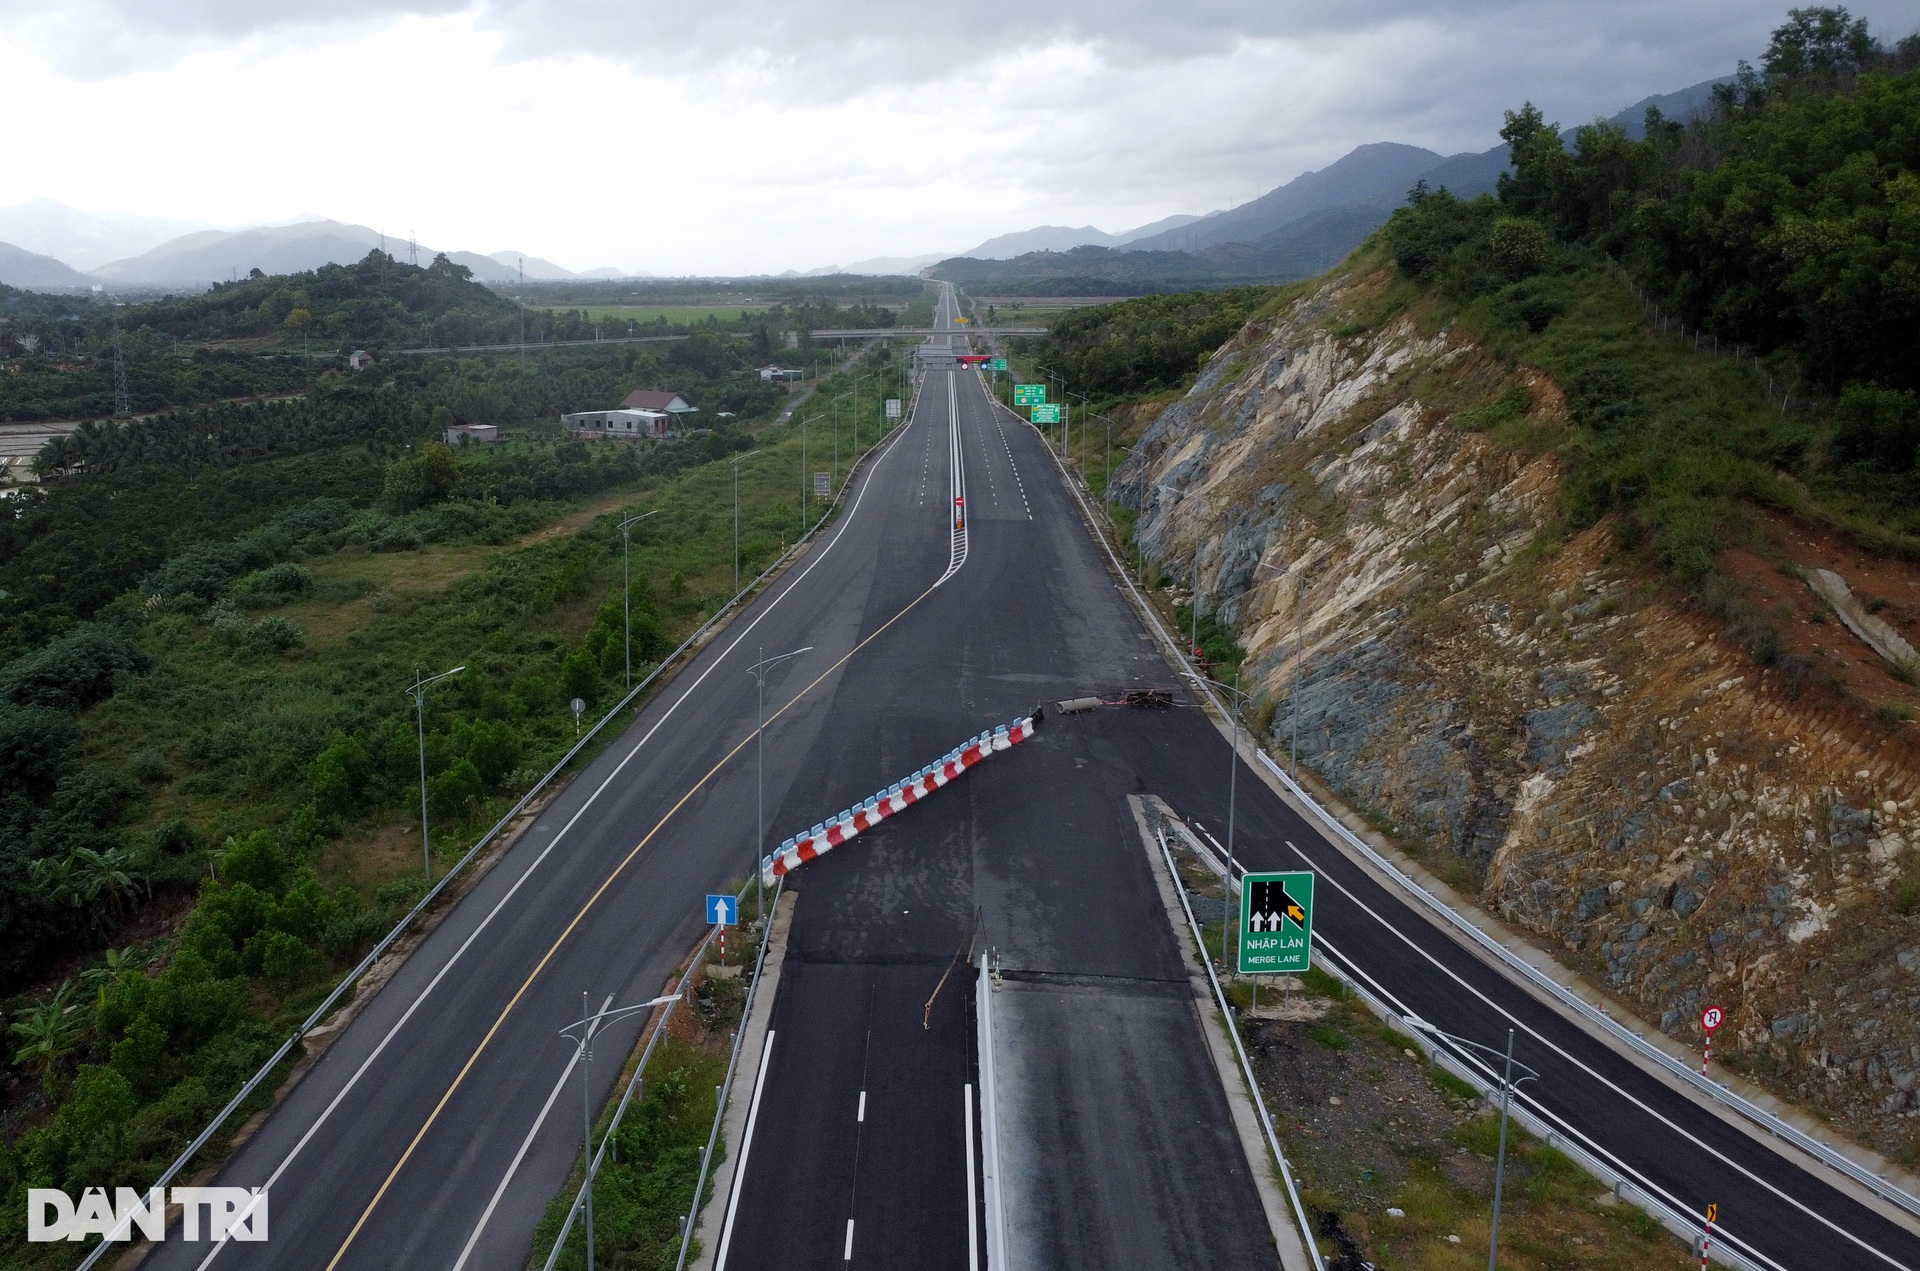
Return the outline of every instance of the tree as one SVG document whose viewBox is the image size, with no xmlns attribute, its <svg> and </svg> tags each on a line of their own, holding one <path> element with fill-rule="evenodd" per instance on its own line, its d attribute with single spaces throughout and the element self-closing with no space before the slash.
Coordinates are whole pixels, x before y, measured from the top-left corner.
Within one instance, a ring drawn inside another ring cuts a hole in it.
<svg viewBox="0 0 1920 1271">
<path fill-rule="evenodd" d="M 460 470 L 451 447 L 440 441 L 426 443 L 419 461 L 422 496 L 427 502 L 436 502 L 445 499 L 457 486 L 460 476 Z"/>
<path fill-rule="evenodd" d="M 397 512 L 409 511 L 420 506 L 425 496 L 425 483 L 418 460 L 402 457 L 388 466 L 384 476 L 383 494 L 390 508 Z"/>
<path fill-rule="evenodd" d="M 1845 7 L 1812 7 L 1789 10 L 1789 20 L 1773 31 L 1770 44 L 1762 60 L 1769 79 L 1780 86 L 1833 85 L 1843 77 L 1866 70 L 1877 49 L 1865 19 L 1853 19 Z"/>
</svg>

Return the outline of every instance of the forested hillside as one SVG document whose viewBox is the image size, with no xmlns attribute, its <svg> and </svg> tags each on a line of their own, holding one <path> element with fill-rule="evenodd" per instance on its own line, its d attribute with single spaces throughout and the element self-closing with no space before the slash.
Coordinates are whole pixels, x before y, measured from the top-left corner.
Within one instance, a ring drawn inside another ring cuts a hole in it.
<svg viewBox="0 0 1920 1271">
<path fill-rule="evenodd" d="M 640 323 L 596 317 L 581 309 L 526 308 L 469 278 L 467 269 L 439 258 L 427 267 L 406 266 L 375 250 L 356 265 L 215 284 L 209 292 L 124 306 L 96 298 L 54 297 L 0 287 L 0 421 L 105 418 L 114 413 L 116 343 L 131 412 L 137 415 L 252 397 L 297 394 L 343 377 L 345 354 L 358 347 L 373 351 L 383 379 L 392 374 L 436 397 L 426 381 L 447 379 L 445 360 L 397 361 L 397 349 L 519 342 L 538 345 L 617 334 L 682 335 L 685 341 L 624 351 L 626 373 L 643 381 L 671 375 L 702 395 L 703 409 L 749 414 L 780 395 L 744 372 L 769 358 L 780 331 L 793 326 L 890 326 L 894 314 L 871 304 L 836 306 L 833 291 L 790 290 L 787 304 L 750 322 L 671 324 L 663 317 Z M 581 361 L 543 358 L 532 364 L 487 366 L 468 360 L 445 404 L 467 418 L 495 422 L 599 404 L 611 381 L 580 379 Z"/>
<path fill-rule="evenodd" d="M 1712 118 L 1686 125 L 1651 117 L 1644 142 L 1603 123 L 1579 129 L 1571 152 L 1530 104 L 1506 116 L 1516 169 L 1495 196 L 1464 202 L 1419 188 L 1384 233 L 1402 275 L 1461 307 L 1464 315 L 1561 379 L 1578 431 L 1563 446 L 1572 468 L 1568 512 L 1577 525 L 1614 510 L 1652 531 L 1667 565 L 1695 581 L 1711 570 L 1713 552 L 1739 530 L 1733 507 L 1750 501 L 1841 519 L 1871 543 L 1920 554 L 1914 468 L 1920 432 L 1920 220 L 1920 36 L 1887 48 L 1841 10 L 1803 10 L 1777 32 L 1760 71 L 1744 66 Z M 1676 383 L 1641 349 L 1582 319 L 1583 297 L 1609 286 L 1628 279 L 1643 295 L 1655 327 L 1728 357 L 1756 356 L 1780 403 L 1776 419 L 1730 429 L 1723 413 Z"/>
</svg>

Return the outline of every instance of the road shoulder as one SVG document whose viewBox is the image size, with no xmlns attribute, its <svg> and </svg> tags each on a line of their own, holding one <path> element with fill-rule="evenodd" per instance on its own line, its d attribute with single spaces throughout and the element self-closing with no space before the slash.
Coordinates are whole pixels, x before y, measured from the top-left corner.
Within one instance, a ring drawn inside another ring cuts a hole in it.
<svg viewBox="0 0 1920 1271">
<path fill-rule="evenodd" d="M 742 1156 L 740 1149 L 754 1089 L 764 1062 L 767 1038 L 798 897 L 795 892 L 783 891 L 773 915 L 759 984 L 755 992 L 752 1011 L 744 1024 L 746 1035 L 742 1042 L 739 1073 L 722 1127 L 723 1161 L 715 1174 L 712 1195 L 697 1217 L 695 1233 L 707 1232 L 698 1257 L 692 1261 L 693 1271 L 712 1271 L 718 1251 L 720 1227 L 736 1185 Z"/>
<path fill-rule="evenodd" d="M 1288 1206 L 1275 1179 L 1276 1168 L 1262 1139 L 1258 1119 L 1235 1060 L 1215 1020 L 1217 1010 L 1203 971 L 1196 958 L 1178 900 L 1150 828 L 1141 796 L 1129 795 L 1128 802 L 1169 923 L 1179 947 L 1193 997 L 1195 1017 L 1232 1112 L 1235 1131 L 1245 1155 L 1284 1271 L 1313 1271 L 1305 1245 L 1306 1233 L 1300 1233 L 1288 1213 Z"/>
</svg>

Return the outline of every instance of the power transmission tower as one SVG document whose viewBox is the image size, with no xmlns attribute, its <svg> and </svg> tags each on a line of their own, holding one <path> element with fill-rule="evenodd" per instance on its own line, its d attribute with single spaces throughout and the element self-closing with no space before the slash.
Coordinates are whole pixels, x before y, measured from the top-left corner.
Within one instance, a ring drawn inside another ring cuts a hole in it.
<svg viewBox="0 0 1920 1271">
<path fill-rule="evenodd" d="M 519 360 L 524 367 L 526 338 L 525 327 L 524 287 L 524 256 L 518 257 L 519 294 L 516 298 L 519 309 L 520 327 L 520 337 Z"/>
<path fill-rule="evenodd" d="M 409 262 L 410 266 L 417 267 L 417 243 L 410 232 L 409 245 Z"/>
<path fill-rule="evenodd" d="M 117 418 L 130 416 L 130 402 L 125 373 L 121 333 L 116 311 L 112 315 L 115 404 L 114 414 Z"/>
</svg>

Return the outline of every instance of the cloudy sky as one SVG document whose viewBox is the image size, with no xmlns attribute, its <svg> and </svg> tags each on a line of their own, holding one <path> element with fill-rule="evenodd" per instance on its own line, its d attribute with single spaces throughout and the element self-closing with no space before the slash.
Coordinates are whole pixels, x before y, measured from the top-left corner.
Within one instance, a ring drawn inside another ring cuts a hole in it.
<svg viewBox="0 0 1920 1271">
<path fill-rule="evenodd" d="M 968 0 L 943 7 L 822 0 L 0 0 L 0 80 L 10 90 L 0 207 L 46 197 L 81 209 L 163 215 L 229 227 L 324 215 L 451 248 L 537 252 L 575 270 L 607 265 L 665 273 L 775 271 L 888 255 L 963 249 L 993 234 L 1048 223 L 1123 229 L 1170 214 L 1232 205 L 1376 139 L 1414 143 L 1448 153 L 1493 145 L 1503 110 L 1529 98 L 1566 125 L 1729 71 L 1738 57 L 1756 58 L 1787 0 Z M 1853 4 L 1884 35 L 1916 26 L 1912 0 Z"/>
</svg>

